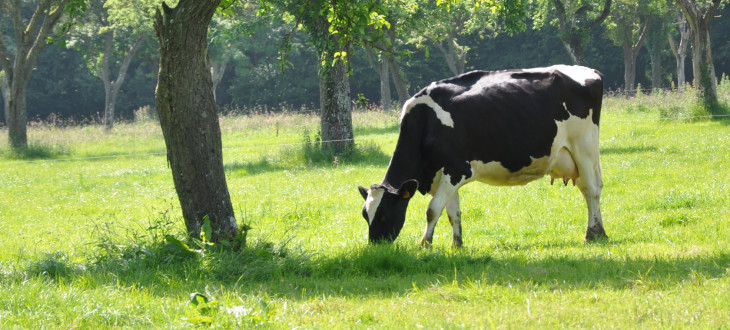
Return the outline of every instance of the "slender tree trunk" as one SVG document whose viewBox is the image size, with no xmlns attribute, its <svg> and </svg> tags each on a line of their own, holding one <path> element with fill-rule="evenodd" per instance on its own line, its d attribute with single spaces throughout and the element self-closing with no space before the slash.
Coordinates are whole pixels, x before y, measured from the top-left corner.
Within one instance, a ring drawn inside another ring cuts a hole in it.
<svg viewBox="0 0 730 330">
<path fill-rule="evenodd" d="M 126 78 L 126 75 L 132 59 L 144 41 L 144 37 L 138 38 L 125 55 L 115 80 L 111 80 L 110 60 L 112 53 L 112 47 L 115 30 L 112 29 L 107 32 L 105 43 L 105 50 L 101 73 L 99 77 L 103 82 L 105 89 L 105 101 L 104 120 L 107 133 L 112 130 L 115 122 L 115 117 L 116 101 Z"/>
<path fill-rule="evenodd" d="M 623 48 L 625 69 L 624 72 L 625 89 L 629 95 L 635 94 L 636 90 L 635 80 L 636 74 L 636 63 L 638 55 L 642 47 L 651 26 L 651 18 L 649 18 L 641 32 L 639 38 L 635 44 L 631 44 L 631 36 L 626 36 L 627 43 L 624 44 Z"/>
<path fill-rule="evenodd" d="M 226 182 L 223 164 L 221 135 L 216 106 L 213 98 L 207 42 L 207 29 L 220 0 L 180 0 L 175 8 L 169 8 L 164 1 L 156 13 L 155 28 L 160 45 L 160 64 L 156 94 L 157 110 L 167 148 L 167 156 L 188 233 L 192 237 L 200 237 L 204 218 L 208 216 L 212 229 L 212 240 L 217 241 L 237 237 L 238 231 Z"/>
<path fill-rule="evenodd" d="M 378 56 L 373 48 L 367 47 L 366 50 L 366 55 L 368 62 L 373 69 L 377 72 L 380 79 L 380 103 L 383 110 L 389 110 L 392 104 L 389 80 L 390 80 L 389 67 L 386 59 L 385 58 L 385 52 L 382 52 L 380 56 Z"/>
<path fill-rule="evenodd" d="M 323 148 L 330 148 L 338 152 L 349 150 L 354 146 L 351 109 L 352 110 L 351 94 L 349 80 L 346 66 L 341 60 L 337 60 L 333 66 L 327 65 L 320 67 L 319 80 L 320 78 L 320 90 L 321 112 L 320 114 L 322 141 L 330 141 L 323 143 Z M 325 58 L 332 58 L 332 54 L 328 54 Z"/>
<path fill-rule="evenodd" d="M 690 31 L 686 19 L 680 9 L 677 13 L 678 23 L 677 22 L 680 38 L 677 44 L 671 34 L 668 35 L 668 39 L 670 44 L 671 49 L 676 61 L 677 75 L 677 86 L 679 91 L 682 92 L 686 81 L 685 67 L 688 45 L 690 41 Z"/>
<path fill-rule="evenodd" d="M 443 42 L 436 42 L 435 44 L 440 51 L 443 55 L 446 61 L 448 67 L 453 75 L 458 75 L 464 73 L 466 60 L 467 48 L 463 46 L 460 46 L 452 36 L 447 36 Z M 446 43 L 446 47 L 443 46 L 444 41 Z"/>
<path fill-rule="evenodd" d="M 630 46 L 623 46 L 624 62 L 624 88 L 628 96 L 635 94 L 636 90 L 635 82 L 636 70 L 636 57 L 633 50 Z"/>
<path fill-rule="evenodd" d="M 7 126 L 9 111 L 10 88 L 6 74 L 3 69 L 0 73 L 0 89 L 2 93 L 3 103 L 4 115 L 3 119 Z"/>
<path fill-rule="evenodd" d="M 212 89 L 215 102 L 217 100 L 217 96 L 216 94 L 217 88 L 224 76 L 226 71 L 228 62 L 231 55 L 231 51 L 227 50 L 220 60 L 216 62 L 211 61 L 211 73 L 213 85 Z"/>
<path fill-rule="evenodd" d="M 406 83 L 402 76 L 400 68 L 394 56 L 390 55 L 386 56 L 388 63 L 389 69 L 398 97 L 399 103 L 404 104 L 410 97 Z"/>
</svg>

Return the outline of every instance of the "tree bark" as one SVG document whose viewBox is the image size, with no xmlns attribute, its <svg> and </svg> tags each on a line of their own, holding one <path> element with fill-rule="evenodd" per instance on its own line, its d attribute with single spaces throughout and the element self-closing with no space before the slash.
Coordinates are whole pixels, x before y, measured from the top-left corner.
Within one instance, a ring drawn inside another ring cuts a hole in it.
<svg viewBox="0 0 730 330">
<path fill-rule="evenodd" d="M 334 65 L 325 65 L 320 67 L 319 80 L 320 78 L 321 124 L 321 129 L 323 144 L 323 148 L 328 148 L 337 152 L 342 152 L 350 149 L 354 146 L 351 109 L 352 105 L 351 101 L 349 80 L 346 65 L 340 60 L 336 60 Z M 327 59 L 331 59 L 333 54 L 323 55 Z"/>
<path fill-rule="evenodd" d="M 188 233 L 192 237 L 200 237 L 204 216 L 209 218 L 212 229 L 212 242 L 238 237 L 238 230 L 226 182 L 222 158 L 222 143 L 216 105 L 213 98 L 207 41 L 207 29 L 220 0 L 180 0 L 175 8 L 170 8 L 163 2 L 156 12 L 155 29 L 160 45 L 160 64 L 156 94 L 157 109 L 167 149 L 167 156 Z"/>
<path fill-rule="evenodd" d="M 3 69 L 0 73 L 0 89 L 2 93 L 4 114 L 3 121 L 7 124 L 8 117 L 9 113 L 9 106 L 10 88 L 6 73 Z"/>
<path fill-rule="evenodd" d="M 716 11 L 721 3 L 721 0 L 712 0 L 703 14 L 700 8 L 694 0 L 675 0 L 679 8 L 682 10 L 690 28 L 693 46 L 692 48 L 693 64 L 694 84 L 697 89 L 698 95 L 702 104 L 710 113 L 714 113 L 719 110 L 719 103 L 717 95 L 717 84 L 712 55 L 710 40 L 710 27 Z"/>
<path fill-rule="evenodd" d="M 8 0 L 0 9 L 7 11 L 13 24 L 15 47 L 12 57 L 5 44 L 3 36 L 0 34 L 0 65 L 5 72 L 9 94 L 5 97 L 6 111 L 6 119 L 8 130 L 10 147 L 14 149 L 20 149 L 27 146 L 27 121 L 26 90 L 33 68 L 46 44 L 46 40 L 64 11 L 64 7 L 70 0 L 53 0 L 39 1 L 30 19 L 25 19 L 21 11 L 21 0 Z"/>
<path fill-rule="evenodd" d="M 678 29 L 680 36 L 679 42 L 677 44 L 671 34 L 668 35 L 668 39 L 671 47 L 671 49 L 676 61 L 677 75 L 677 87 L 681 93 L 686 82 L 685 69 L 685 65 L 687 53 L 687 49 L 690 39 L 690 34 L 686 19 L 681 11 L 678 11 Z"/>
<path fill-rule="evenodd" d="M 211 60 L 211 68 L 210 68 L 212 79 L 213 86 L 212 88 L 214 99 L 214 101 L 217 101 L 217 97 L 216 92 L 218 86 L 222 80 L 225 74 L 227 67 L 232 51 L 229 48 L 223 55 L 219 61 L 215 62 Z"/>
</svg>

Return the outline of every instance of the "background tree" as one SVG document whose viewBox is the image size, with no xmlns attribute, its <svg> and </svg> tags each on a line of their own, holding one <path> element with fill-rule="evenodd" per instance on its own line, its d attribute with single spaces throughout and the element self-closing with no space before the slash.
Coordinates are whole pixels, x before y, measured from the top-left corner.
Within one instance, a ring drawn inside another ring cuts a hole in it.
<svg viewBox="0 0 730 330">
<path fill-rule="evenodd" d="M 665 1 L 653 2 L 656 6 L 652 14 L 653 17 L 651 26 L 647 35 L 645 45 L 650 57 L 651 71 L 651 83 L 652 89 L 659 89 L 663 87 L 662 71 L 662 58 L 667 49 L 667 34 L 670 33 L 670 24 L 674 19 L 674 6 L 668 6 Z"/>
<path fill-rule="evenodd" d="M 635 90 L 636 68 L 636 63 L 639 52 L 642 48 L 651 27 L 653 16 L 651 15 L 648 1 L 620 0 L 614 3 L 614 9 L 607 22 L 608 29 L 607 34 L 608 38 L 623 49 L 624 67 L 624 88 L 628 93 L 633 94 Z"/>
<path fill-rule="evenodd" d="M 199 237 L 205 218 L 209 219 L 212 229 L 212 241 L 228 240 L 238 236 L 238 230 L 226 182 L 222 158 L 222 142 L 217 110 L 212 91 L 212 82 L 208 57 L 208 26 L 221 0 L 180 0 L 173 9 L 163 1 L 161 7 L 157 9 L 154 27 L 160 44 L 160 66 L 156 98 L 157 109 L 167 149 L 167 154 L 188 234 L 192 237 Z"/>
<path fill-rule="evenodd" d="M 82 25 L 73 32 L 71 45 L 83 52 L 88 67 L 91 73 L 101 81 L 104 87 L 105 94 L 104 111 L 104 121 L 107 131 L 111 131 L 115 121 L 117 100 L 126 78 L 132 59 L 143 44 L 145 40 L 152 32 L 152 19 L 154 11 L 154 2 L 150 0 L 108 0 L 104 2 L 90 2 Z M 114 78 L 112 71 L 117 72 Z"/>
<path fill-rule="evenodd" d="M 601 26 L 610 13 L 612 4 L 612 0 L 538 0 L 534 9 L 533 21 L 536 28 L 541 28 L 546 21 L 558 27 L 560 39 L 574 64 L 587 65 L 585 54 L 585 48 L 589 41 L 591 36 L 591 32 Z"/>
<path fill-rule="evenodd" d="M 700 100 L 705 109 L 712 113 L 720 112 L 717 94 L 717 79 L 712 58 L 711 42 L 710 37 L 710 28 L 716 12 L 723 2 L 719 0 L 702 1 L 699 3 L 694 0 L 675 0 L 679 8 L 682 10 L 690 28 L 692 40 L 692 51 L 694 84 L 697 89 Z"/>
<path fill-rule="evenodd" d="M 72 2 L 72 0 L 39 0 L 35 2 L 35 7 L 30 17 L 26 17 L 24 7 L 27 2 L 19 0 L 1 0 L 0 5 L 0 16 L 9 17 L 12 22 L 14 33 L 13 38 L 14 44 L 7 45 L 4 36 L 0 34 L 0 65 L 5 73 L 2 85 L 6 108 L 6 122 L 8 127 L 9 141 L 11 148 L 16 149 L 24 148 L 27 144 L 27 119 L 26 96 L 27 86 L 35 64 L 47 43 L 47 38 L 53 33 L 53 29 L 62 17 L 66 5 Z"/>
<path fill-rule="evenodd" d="M 673 36 L 672 32 L 668 32 L 667 34 L 671 49 L 676 61 L 677 79 L 677 86 L 680 91 L 682 91 L 686 80 L 685 77 L 685 65 L 687 53 L 687 47 L 690 41 L 690 33 L 686 18 L 685 18 L 683 13 L 677 7 L 676 12 L 673 30 L 676 30 L 679 37 L 679 41 L 675 41 L 675 37 Z"/>
</svg>

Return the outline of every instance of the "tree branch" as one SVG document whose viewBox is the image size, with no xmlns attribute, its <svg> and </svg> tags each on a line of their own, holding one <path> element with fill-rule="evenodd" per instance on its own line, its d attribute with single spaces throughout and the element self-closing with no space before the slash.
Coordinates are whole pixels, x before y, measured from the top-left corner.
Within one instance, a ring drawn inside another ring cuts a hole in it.
<svg viewBox="0 0 730 330">
<path fill-rule="evenodd" d="M 605 5 L 602 12 L 600 16 L 595 19 L 592 23 L 587 25 L 586 28 L 590 29 L 591 30 L 596 28 L 602 24 L 608 16 L 610 13 L 612 2 L 612 0 L 605 0 Z"/>
</svg>

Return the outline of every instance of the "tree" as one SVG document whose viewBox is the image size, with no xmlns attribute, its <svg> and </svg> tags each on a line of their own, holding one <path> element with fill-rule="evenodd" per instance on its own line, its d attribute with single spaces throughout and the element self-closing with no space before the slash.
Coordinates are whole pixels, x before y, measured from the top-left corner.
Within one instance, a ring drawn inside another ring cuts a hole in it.
<svg viewBox="0 0 730 330">
<path fill-rule="evenodd" d="M 662 88 L 662 54 L 666 51 L 667 39 L 666 37 L 670 30 L 670 22 L 675 11 L 663 1 L 654 3 L 658 5 L 653 15 L 652 24 L 647 35 L 645 45 L 650 56 L 652 89 L 658 89 Z"/>
<path fill-rule="evenodd" d="M 698 3 L 694 0 L 675 0 L 678 7 L 682 10 L 690 28 L 692 41 L 692 51 L 694 84 L 697 89 L 698 95 L 703 107 L 711 113 L 715 113 L 719 111 L 719 104 L 717 94 L 717 83 L 714 66 L 712 59 L 712 53 L 710 41 L 710 29 L 712 21 L 715 17 L 715 14 L 722 2 L 721 0 L 711 0 Z"/>
<path fill-rule="evenodd" d="M 38 57 L 47 44 L 47 38 L 53 33 L 53 29 L 62 17 L 66 5 L 72 2 L 72 0 L 38 0 L 31 16 L 25 18 L 23 7 L 26 2 L 19 0 L 0 0 L 0 15 L 4 14 L 9 16 L 13 26 L 15 44 L 7 45 L 4 36 L 0 35 L 0 66 L 4 72 L 4 76 L 2 85 L 6 108 L 5 112 L 8 129 L 10 146 L 14 149 L 20 149 L 27 146 L 27 119 L 26 96 L 27 85 Z"/>
<path fill-rule="evenodd" d="M 154 26 L 160 45 L 160 65 L 156 98 L 157 109 L 167 149 L 167 155 L 188 233 L 192 237 L 199 237 L 205 219 L 209 219 L 212 230 L 212 241 L 228 240 L 238 236 L 238 230 L 226 182 L 222 158 L 222 142 L 217 110 L 212 91 L 213 86 L 208 57 L 208 26 L 221 0 L 180 0 L 173 9 L 163 1 L 161 7 L 157 9 Z"/>
<path fill-rule="evenodd" d="M 650 15 L 647 1 L 617 1 L 613 12 L 608 23 L 608 37 L 618 46 L 622 47 L 624 60 L 624 89 L 632 95 L 635 91 L 636 65 L 637 57 L 642 48 L 651 27 L 653 16 Z"/>
<path fill-rule="evenodd" d="M 676 21 L 677 31 L 679 35 L 679 41 L 675 41 L 674 37 L 669 31 L 668 38 L 671 49 L 676 61 L 677 75 L 677 86 L 680 92 L 682 91 L 686 80 L 685 75 L 685 62 L 687 54 L 687 47 L 690 41 L 690 34 L 686 19 L 680 10 L 677 9 Z"/>
<path fill-rule="evenodd" d="M 274 6 L 296 17 L 298 24 L 306 33 L 319 54 L 321 64 L 319 73 L 321 136 L 324 142 L 323 147 L 339 152 L 350 150 L 354 145 L 351 114 L 352 108 L 348 74 L 349 70 L 348 61 L 350 50 L 353 46 L 362 44 L 368 26 L 373 25 L 377 28 L 389 25 L 378 11 L 384 11 L 372 0 L 353 1 L 349 0 L 313 0 L 304 2 L 293 0 L 262 0 L 262 11 L 272 12 Z M 282 48 L 286 51 L 286 45 Z"/>
<path fill-rule="evenodd" d="M 540 28 L 548 18 L 550 13 L 553 12 L 557 19 L 552 20 L 551 24 L 556 25 L 559 30 L 559 37 L 572 60 L 574 64 L 585 65 L 587 64 L 585 57 L 585 48 L 590 39 L 591 31 L 597 28 L 603 23 L 610 13 L 612 4 L 612 0 L 588 0 L 584 1 L 576 0 L 539 0 L 537 3 L 537 9 L 533 17 L 534 23 L 536 28 Z M 602 7 L 598 7 L 601 3 Z"/>
<path fill-rule="evenodd" d="M 126 78 L 131 61 L 145 40 L 152 31 L 151 20 L 154 6 L 151 1 L 137 0 L 130 1 L 108 0 L 104 3 L 98 2 L 90 3 L 83 25 L 71 35 L 80 41 L 74 44 L 79 50 L 83 51 L 88 67 L 92 74 L 102 82 L 105 92 L 104 115 L 104 122 L 107 131 L 111 131 L 114 126 L 117 100 Z M 112 78 L 112 72 L 115 68 L 117 72 L 116 76 Z"/>
</svg>

